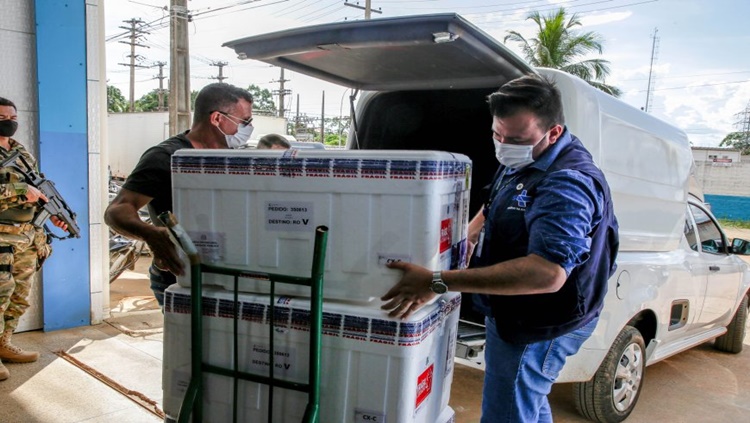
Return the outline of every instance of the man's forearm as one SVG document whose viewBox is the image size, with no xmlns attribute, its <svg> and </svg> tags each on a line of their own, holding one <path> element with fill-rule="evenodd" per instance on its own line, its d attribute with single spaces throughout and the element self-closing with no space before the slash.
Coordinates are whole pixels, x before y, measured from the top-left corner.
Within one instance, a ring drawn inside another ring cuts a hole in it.
<svg viewBox="0 0 750 423">
<path fill-rule="evenodd" d="M 486 267 L 463 270 L 447 270 L 442 272 L 442 277 L 450 291 L 495 295 L 524 295 L 550 293 L 558 291 L 562 286 L 567 278 L 565 270 L 558 265 L 536 255 L 530 255 Z"/>
<path fill-rule="evenodd" d="M 106 224 L 111 228 L 117 232 L 128 237 L 137 239 L 148 242 L 150 236 L 155 230 L 154 226 L 141 220 L 136 209 L 128 204 L 111 204 L 105 211 L 104 219 Z"/>
</svg>

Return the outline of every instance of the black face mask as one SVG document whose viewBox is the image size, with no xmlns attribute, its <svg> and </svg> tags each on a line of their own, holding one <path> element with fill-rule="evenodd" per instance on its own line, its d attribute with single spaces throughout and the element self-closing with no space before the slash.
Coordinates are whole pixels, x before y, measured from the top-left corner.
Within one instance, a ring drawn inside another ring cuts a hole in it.
<svg viewBox="0 0 750 423">
<path fill-rule="evenodd" d="M 11 120 L 0 120 L 0 136 L 6 137 L 10 137 L 14 135 L 17 130 L 18 126 L 18 122 Z"/>
</svg>

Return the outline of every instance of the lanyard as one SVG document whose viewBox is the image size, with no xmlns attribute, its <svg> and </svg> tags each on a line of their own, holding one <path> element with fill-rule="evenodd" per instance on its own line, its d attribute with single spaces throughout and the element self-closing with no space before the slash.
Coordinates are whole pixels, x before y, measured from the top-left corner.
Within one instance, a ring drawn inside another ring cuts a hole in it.
<svg viewBox="0 0 750 423">
<path fill-rule="evenodd" d="M 493 202 L 497 195 L 500 189 L 505 187 L 507 184 L 503 186 L 502 183 L 509 169 L 508 167 L 503 167 L 501 172 L 500 168 L 496 173 L 496 179 L 485 207 L 489 208 Z"/>
</svg>

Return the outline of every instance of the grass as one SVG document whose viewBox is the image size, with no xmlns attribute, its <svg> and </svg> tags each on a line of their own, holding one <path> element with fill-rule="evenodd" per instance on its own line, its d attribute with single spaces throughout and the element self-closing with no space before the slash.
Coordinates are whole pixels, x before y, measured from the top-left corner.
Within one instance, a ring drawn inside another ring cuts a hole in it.
<svg viewBox="0 0 750 423">
<path fill-rule="evenodd" d="M 745 220 L 723 219 L 719 219 L 720 224 L 724 227 L 729 227 L 745 229 L 750 229 L 750 221 Z"/>
</svg>

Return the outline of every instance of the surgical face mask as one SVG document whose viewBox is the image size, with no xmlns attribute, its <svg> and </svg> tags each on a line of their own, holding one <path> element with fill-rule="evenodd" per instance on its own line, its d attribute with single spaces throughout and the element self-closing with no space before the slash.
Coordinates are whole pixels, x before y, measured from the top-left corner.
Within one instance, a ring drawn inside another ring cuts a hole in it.
<svg viewBox="0 0 750 423">
<path fill-rule="evenodd" d="M 495 145 L 495 151 L 497 160 L 504 166 L 514 169 L 519 169 L 529 165 L 534 162 L 533 155 L 533 148 L 540 143 L 548 135 L 548 131 L 540 140 L 532 145 L 521 145 L 505 143 L 502 143 L 492 138 Z"/>
<path fill-rule="evenodd" d="M 217 129 L 223 134 L 224 134 L 228 148 L 233 149 L 239 148 L 245 144 L 249 140 L 254 129 L 253 125 L 238 124 L 238 128 L 236 133 L 231 135 L 224 133 L 218 125 L 216 125 Z"/>
<path fill-rule="evenodd" d="M 0 120 L 0 136 L 5 137 L 10 137 L 14 135 L 17 130 L 18 126 L 18 122 L 13 120 L 7 119 L 9 120 Z"/>
<path fill-rule="evenodd" d="M 247 143 L 251 137 L 254 129 L 253 125 L 246 125 L 240 124 L 236 133 L 232 135 L 225 135 L 226 141 L 229 148 L 234 149 L 239 148 Z"/>
</svg>

